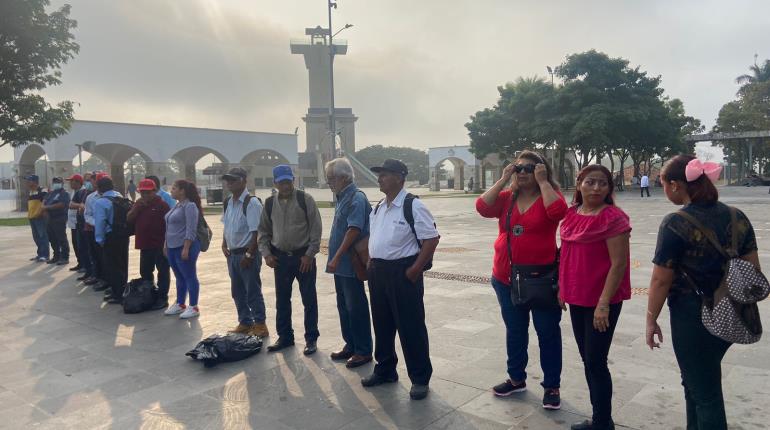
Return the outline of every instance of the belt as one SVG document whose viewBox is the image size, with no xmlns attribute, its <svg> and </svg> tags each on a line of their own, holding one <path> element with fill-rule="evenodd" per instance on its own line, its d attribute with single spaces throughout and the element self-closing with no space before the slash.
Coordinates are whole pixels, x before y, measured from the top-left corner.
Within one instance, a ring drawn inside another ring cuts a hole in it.
<svg viewBox="0 0 770 430">
<path fill-rule="evenodd" d="M 413 264 L 416 259 L 417 259 L 417 255 L 411 256 L 393 260 L 380 259 L 376 258 L 372 258 L 370 261 L 375 265 L 393 265 L 400 266 L 409 265 Z"/>
<path fill-rule="evenodd" d="M 245 254 L 248 250 L 248 248 L 244 247 L 242 248 L 230 249 L 229 252 L 234 255 L 238 255 Z"/>
<path fill-rule="evenodd" d="M 275 255 L 292 256 L 304 256 L 308 248 L 307 246 L 302 248 L 297 249 L 290 251 L 284 251 L 280 250 L 274 246 L 271 245 L 270 248 L 271 248 L 271 252 Z"/>
</svg>

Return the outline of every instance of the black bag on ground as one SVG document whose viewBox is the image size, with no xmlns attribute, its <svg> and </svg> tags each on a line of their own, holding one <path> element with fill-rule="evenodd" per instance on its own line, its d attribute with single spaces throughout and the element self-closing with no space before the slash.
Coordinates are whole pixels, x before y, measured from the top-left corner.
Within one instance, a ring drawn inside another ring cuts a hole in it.
<svg viewBox="0 0 770 430">
<path fill-rule="evenodd" d="M 133 279 L 125 287 L 123 295 L 123 309 L 125 314 L 139 313 L 150 309 L 156 300 L 157 294 L 157 289 L 152 281 L 141 279 Z"/>
<path fill-rule="evenodd" d="M 184 354 L 196 360 L 202 360 L 205 367 L 213 367 L 220 363 L 237 361 L 245 359 L 259 352 L 262 348 L 263 342 L 261 338 L 257 336 L 253 336 L 237 333 L 229 333 L 225 335 L 214 334 L 199 342 L 194 349 Z"/>
</svg>

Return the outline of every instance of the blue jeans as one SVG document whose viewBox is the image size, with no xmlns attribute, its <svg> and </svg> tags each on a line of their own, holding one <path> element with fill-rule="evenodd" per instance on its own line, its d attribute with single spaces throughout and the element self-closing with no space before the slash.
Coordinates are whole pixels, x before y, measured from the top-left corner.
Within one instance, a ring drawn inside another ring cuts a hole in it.
<svg viewBox="0 0 770 430">
<path fill-rule="evenodd" d="M 189 292 L 189 306 L 198 306 L 199 284 L 196 271 L 196 265 L 200 250 L 200 241 L 194 240 L 190 248 L 188 261 L 182 260 L 182 253 L 183 247 L 171 248 L 168 249 L 168 257 L 169 263 L 176 277 L 177 301 L 178 304 L 185 304 L 186 297 Z"/>
<path fill-rule="evenodd" d="M 29 221 L 31 228 L 34 241 L 37 247 L 37 257 L 48 259 L 50 255 L 49 245 L 49 241 L 47 233 L 47 222 L 45 218 L 41 217 L 36 219 L 30 219 Z"/>
<path fill-rule="evenodd" d="M 241 269 L 240 264 L 246 255 L 242 254 L 232 254 L 227 258 L 229 274 L 231 281 L 231 293 L 236 307 L 239 323 L 244 325 L 261 324 L 265 323 L 266 317 L 265 305 L 261 287 L 260 271 L 261 265 L 261 256 L 257 251 L 250 266 L 246 269 Z"/>
<path fill-rule="evenodd" d="M 364 287 L 364 283 L 355 277 L 349 277 L 334 275 L 337 304 L 340 321 L 342 336 L 346 344 L 345 349 L 359 355 L 372 356 L 372 342 L 369 305 Z"/>
<path fill-rule="evenodd" d="M 562 348 L 560 324 L 562 310 L 558 308 L 554 309 L 531 309 L 525 306 L 514 305 L 511 298 L 511 288 L 493 277 L 492 284 L 497 296 L 506 330 L 507 364 L 507 372 L 512 381 L 525 381 L 527 377 L 526 368 L 528 361 L 528 343 L 530 312 L 538 338 L 540 350 L 540 362 L 544 377 L 542 386 L 546 388 L 559 388 L 562 365 Z"/>
</svg>

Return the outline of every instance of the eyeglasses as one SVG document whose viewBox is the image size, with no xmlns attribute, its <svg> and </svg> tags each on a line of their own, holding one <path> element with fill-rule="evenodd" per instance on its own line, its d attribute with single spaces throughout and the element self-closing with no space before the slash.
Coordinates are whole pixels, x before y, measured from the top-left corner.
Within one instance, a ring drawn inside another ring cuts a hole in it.
<svg viewBox="0 0 770 430">
<path fill-rule="evenodd" d="M 526 173 L 533 173 L 535 169 L 535 164 L 518 164 L 514 166 L 514 172 L 517 173 L 523 172 Z"/>
<path fill-rule="evenodd" d="M 601 188 L 607 187 L 609 185 L 608 181 L 600 179 L 587 178 L 582 181 L 583 185 L 590 187 L 593 187 L 597 185 Z"/>
</svg>

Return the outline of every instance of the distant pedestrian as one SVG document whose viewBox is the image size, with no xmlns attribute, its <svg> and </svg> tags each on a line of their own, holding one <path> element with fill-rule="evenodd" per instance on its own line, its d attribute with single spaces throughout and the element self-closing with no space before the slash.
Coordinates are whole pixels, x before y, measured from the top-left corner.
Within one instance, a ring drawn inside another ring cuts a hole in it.
<svg viewBox="0 0 770 430">
<path fill-rule="evenodd" d="M 133 226 L 135 234 L 135 248 L 140 250 L 140 261 L 139 268 L 141 278 L 150 282 L 155 283 L 154 273 L 157 268 L 157 284 L 158 292 L 156 300 L 151 309 L 155 310 L 168 308 L 168 296 L 170 284 L 170 265 L 163 251 L 166 231 L 165 216 L 169 211 L 169 207 L 157 194 L 155 183 L 149 179 L 142 179 L 137 188 L 141 196 L 135 203 L 127 215 L 127 221 Z"/>
<path fill-rule="evenodd" d="M 247 188 L 247 171 L 242 168 L 232 168 L 222 178 L 231 194 L 224 203 L 224 209 L 221 220 L 224 225 L 224 232 L 222 244 L 222 251 L 226 258 L 231 287 L 231 295 L 234 301 L 237 313 L 238 323 L 233 332 L 265 337 L 270 334 L 266 325 L 266 312 L 260 276 L 262 258 L 258 248 L 258 230 L 264 207 L 259 199 L 250 195 Z"/>
<path fill-rule="evenodd" d="M 29 194 L 27 204 L 28 218 L 32 232 L 33 239 L 37 248 L 36 256 L 31 258 L 30 261 L 43 262 L 48 261 L 50 254 L 49 241 L 47 231 L 47 221 L 45 213 L 43 209 L 43 202 L 47 193 L 39 184 L 39 177 L 36 175 L 30 175 L 25 177 Z"/>
<path fill-rule="evenodd" d="M 165 315 L 178 315 L 183 319 L 191 318 L 199 316 L 199 308 L 198 304 L 200 284 L 197 275 L 197 260 L 200 253 L 200 242 L 197 236 L 197 228 L 199 219 L 202 215 L 201 201 L 195 184 L 186 180 L 177 180 L 172 187 L 171 194 L 178 203 L 165 215 L 166 229 L 164 252 L 176 277 L 177 300 L 165 311 Z"/>
<path fill-rule="evenodd" d="M 728 259 L 723 253 L 725 249 L 761 270 L 758 254 L 757 238 L 750 221 L 742 211 L 719 202 L 719 193 L 713 182 L 718 181 L 722 168 L 718 163 L 703 162 L 690 155 L 680 155 L 671 159 L 663 169 L 662 177 L 664 192 L 669 201 L 681 209 L 666 216 L 660 224 L 649 291 L 646 330 L 646 343 L 651 349 L 659 347 L 662 342 L 662 332 L 657 320 L 667 299 L 670 316 L 671 339 L 684 390 L 687 429 L 703 429 L 724 430 L 728 428 L 722 386 L 724 373 L 720 364 L 732 344 L 710 333 L 703 324 L 702 307 L 712 304 L 724 279 Z M 737 406 L 746 404 L 747 400 L 739 396 L 732 404 Z M 728 385 L 735 384 L 727 378 Z"/>
<path fill-rule="evenodd" d="M 377 363 L 372 374 L 360 380 L 363 386 L 369 387 L 398 381 L 395 337 L 398 333 L 411 382 L 410 397 L 415 400 L 423 399 L 428 395 L 430 379 L 433 371 L 429 353 L 429 340 L 425 321 L 423 273 L 432 257 L 440 239 L 432 215 L 421 201 L 410 194 L 404 188 L 405 179 L 408 173 L 407 167 L 401 161 L 389 159 L 380 167 L 371 167 L 372 171 L 377 174 L 380 187 L 385 197 L 370 214 L 369 265 L 368 276 L 375 340 L 375 358 Z M 412 227 L 407 216 L 414 222 Z"/>
<path fill-rule="evenodd" d="M 646 191 L 647 197 L 650 197 L 649 186 L 649 177 L 647 173 L 643 173 L 640 179 L 640 185 L 641 197 L 643 198 Z"/>
<path fill-rule="evenodd" d="M 81 272 L 85 272 L 81 250 L 79 246 L 78 215 L 78 205 L 85 199 L 85 191 L 83 188 L 84 179 L 81 175 L 75 174 L 65 180 L 70 182 L 71 194 L 67 214 L 67 228 L 70 229 L 72 250 L 76 257 L 77 264 L 69 269 L 70 271 Z"/>
<path fill-rule="evenodd" d="M 629 240 L 631 228 L 628 216 L 614 204 L 612 176 L 606 167 L 594 164 L 585 167 L 579 172 L 573 205 L 568 211 L 561 225 L 560 234 L 562 244 L 559 276 L 560 298 L 564 303 L 568 304 L 574 336 L 583 364 L 592 407 L 592 418 L 572 425 L 571 430 L 610 430 L 615 428 L 612 416 L 612 402 L 613 388 L 611 375 L 608 366 L 608 356 L 614 332 L 620 316 L 623 301 L 631 298 L 629 254 Z"/>
<path fill-rule="evenodd" d="M 127 187 L 127 191 L 130 196 L 130 198 L 132 202 L 136 201 L 136 195 L 137 187 L 133 180 L 134 179 L 130 179 Z"/>
<path fill-rule="evenodd" d="M 357 278 L 352 259 L 351 252 L 357 241 L 368 238 L 369 232 L 369 218 L 372 208 L 365 194 L 359 190 L 354 182 L 354 175 L 352 166 L 346 158 L 338 158 L 327 163 L 325 167 L 326 180 L 337 199 L 334 217 L 328 245 L 328 260 L 325 272 L 333 274 L 342 336 L 345 344 L 341 351 L 331 353 L 332 360 L 346 360 L 346 367 L 354 368 L 372 361 L 372 341 L 369 305 L 363 280 Z"/>
<path fill-rule="evenodd" d="M 43 208 L 47 218 L 47 230 L 49 241 L 53 250 L 53 256 L 47 262 L 48 264 L 65 265 L 69 264 L 69 244 L 66 235 L 70 197 L 66 190 L 63 187 L 63 179 L 60 177 L 53 177 L 52 182 L 51 190 L 45 197 Z"/>
<path fill-rule="evenodd" d="M 123 196 L 114 189 L 114 183 L 109 176 L 103 175 L 97 182 L 99 197 L 93 202 L 94 224 L 94 236 L 102 255 L 103 276 L 107 286 L 107 291 L 105 295 L 105 301 L 110 304 L 121 304 L 123 299 L 123 292 L 128 278 L 128 260 L 129 236 L 115 228 L 116 215 L 114 205 L 114 200 Z"/>
<path fill-rule="evenodd" d="M 317 270 L 315 256 L 320 250 L 320 243 L 322 231 L 321 216 L 314 199 L 308 194 L 294 188 L 294 175 L 289 165 L 278 165 L 273 170 L 274 183 L 278 193 L 266 200 L 259 227 L 259 249 L 264 258 L 266 265 L 274 269 L 276 304 L 276 329 L 278 333 L 278 340 L 267 348 L 269 352 L 275 352 L 294 345 L 294 334 L 291 317 L 292 311 L 291 298 L 293 281 L 297 279 L 304 309 L 305 346 L 303 353 L 308 356 L 317 352 L 318 324 L 318 310 L 316 284 Z"/>
</svg>

